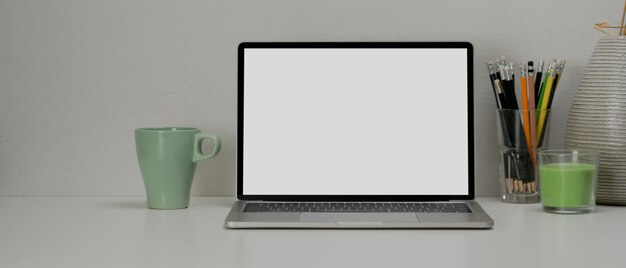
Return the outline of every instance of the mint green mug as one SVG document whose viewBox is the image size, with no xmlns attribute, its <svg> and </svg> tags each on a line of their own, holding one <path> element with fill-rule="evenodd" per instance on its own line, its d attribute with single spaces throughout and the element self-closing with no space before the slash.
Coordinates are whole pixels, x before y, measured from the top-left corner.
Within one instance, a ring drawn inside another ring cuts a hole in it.
<svg viewBox="0 0 626 268">
<path fill-rule="evenodd" d="M 221 146 L 220 140 L 217 136 L 201 133 L 199 129 L 186 127 L 162 127 L 160 128 L 140 128 L 135 130 L 135 139 L 137 155 L 140 168 L 146 190 L 148 207 L 152 209 L 180 209 L 188 207 L 191 187 L 196 167 L 198 161 L 209 159 L 215 156 L 219 153 Z M 212 152 L 204 155 L 201 148 L 203 139 L 212 139 L 214 144 Z"/>
</svg>

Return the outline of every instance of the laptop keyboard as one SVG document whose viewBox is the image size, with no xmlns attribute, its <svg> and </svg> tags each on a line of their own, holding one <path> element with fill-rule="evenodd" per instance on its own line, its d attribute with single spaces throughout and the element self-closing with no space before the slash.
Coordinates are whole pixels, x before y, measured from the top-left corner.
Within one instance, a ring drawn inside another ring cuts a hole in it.
<svg viewBox="0 0 626 268">
<path fill-rule="evenodd" d="M 264 202 L 260 203 L 247 203 L 243 212 L 257 213 L 261 212 L 265 213 L 282 212 L 338 212 L 347 213 L 351 212 L 362 213 L 382 213 L 386 212 L 390 213 L 394 212 L 407 213 L 417 212 L 438 213 L 472 213 L 466 203 L 414 202 L 405 203 L 373 202 L 289 202 Z"/>
</svg>

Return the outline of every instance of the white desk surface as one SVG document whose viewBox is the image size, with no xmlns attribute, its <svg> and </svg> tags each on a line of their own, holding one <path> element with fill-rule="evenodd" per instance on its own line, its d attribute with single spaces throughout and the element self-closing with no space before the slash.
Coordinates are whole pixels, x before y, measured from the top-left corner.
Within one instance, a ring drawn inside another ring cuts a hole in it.
<svg viewBox="0 0 626 268">
<path fill-rule="evenodd" d="M 230 230 L 224 228 L 224 221 L 234 198 L 193 197 L 189 209 L 167 211 L 147 210 L 144 198 L 56 197 L 1 197 L 0 202 L 0 267 L 218 267 L 410 267 L 626 267 L 626 207 L 599 206 L 596 213 L 583 215 L 557 215 L 542 212 L 539 204 L 505 204 L 494 198 L 478 198 L 479 202 L 495 221 L 495 227 L 490 230 Z"/>
</svg>

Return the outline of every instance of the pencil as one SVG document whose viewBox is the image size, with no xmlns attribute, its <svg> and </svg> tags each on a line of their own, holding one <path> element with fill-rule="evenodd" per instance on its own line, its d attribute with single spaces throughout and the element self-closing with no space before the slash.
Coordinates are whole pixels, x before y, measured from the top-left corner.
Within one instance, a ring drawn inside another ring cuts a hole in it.
<svg viewBox="0 0 626 268">
<path fill-rule="evenodd" d="M 557 84 L 557 86 L 560 80 L 561 74 L 563 73 L 566 61 L 565 60 L 561 60 L 559 72 L 557 74 L 559 75 L 556 82 Z"/>
<path fill-rule="evenodd" d="M 491 83 L 495 98 L 497 107 L 500 108 L 502 107 L 496 88 L 495 81 L 497 79 L 496 76 L 495 68 L 494 68 L 492 60 L 490 60 L 487 62 L 487 66 Z"/>
<path fill-rule="evenodd" d="M 539 95 L 535 97 L 537 98 L 536 104 L 537 108 L 541 109 L 542 104 L 544 99 L 545 92 L 547 81 L 550 75 L 550 71 L 552 71 L 553 65 L 553 63 L 550 63 L 550 64 L 547 71 L 540 88 L 539 91 Z M 539 111 L 536 111 L 536 115 L 538 121 L 539 119 Z"/>
<path fill-rule="evenodd" d="M 525 166 L 525 160 L 527 156 L 525 153 L 527 146 L 525 135 L 523 120 L 519 120 L 524 117 L 519 115 L 519 110 L 518 101 L 516 96 L 515 85 L 514 64 L 510 61 L 506 67 L 507 71 L 507 78 L 508 82 L 507 95 L 510 109 L 517 110 L 508 114 L 510 127 L 512 127 L 513 136 L 513 140 L 516 150 L 514 154 L 514 159 L 516 175 L 517 188 L 518 192 L 523 193 L 525 188 L 523 187 L 529 179 L 527 169 Z"/>
<path fill-rule="evenodd" d="M 513 103 L 512 107 L 515 109 L 519 109 L 517 100 L 515 92 L 515 76 L 514 71 L 513 62 L 509 62 L 509 67 L 508 65 L 510 82 L 509 89 L 512 94 L 513 98 L 512 103 L 513 101 Z"/>
<path fill-rule="evenodd" d="M 545 60 L 541 59 L 538 64 L 536 77 L 534 89 L 535 91 L 535 103 L 538 103 L 538 99 L 540 95 L 540 92 L 542 75 L 544 68 L 544 61 Z"/>
<path fill-rule="evenodd" d="M 515 147 L 515 135 L 512 128 L 512 123 L 510 117 L 510 113 L 506 112 L 502 112 L 499 119 L 503 133 L 502 132 L 504 143 L 507 147 Z M 496 92 L 501 103 L 507 103 L 502 83 L 496 79 L 495 82 L 496 88 Z M 508 109 L 508 107 L 497 107 L 503 109 Z"/>
<path fill-rule="evenodd" d="M 508 68 L 509 67 L 504 67 L 504 71 L 506 78 L 505 85 L 504 89 L 508 104 L 507 108 L 512 109 L 519 109 L 517 102 L 517 99 L 515 94 L 514 83 L 512 79 L 512 74 L 513 70 Z"/>
<path fill-rule="evenodd" d="M 507 109 L 507 102 L 506 98 L 501 81 L 498 79 L 494 80 L 494 82 L 495 87 L 497 99 L 498 99 L 497 108 L 502 109 Z"/>
<path fill-rule="evenodd" d="M 496 78 L 502 81 L 503 80 L 502 71 L 502 64 L 500 59 L 496 59 Z"/>
<path fill-rule="evenodd" d="M 522 108 L 520 111 L 515 95 L 513 97 L 514 104 L 513 109 L 519 110 L 515 114 L 512 120 L 517 123 L 515 126 L 518 132 L 516 134 L 518 149 L 516 156 L 516 163 L 520 172 L 518 177 L 519 191 L 522 193 L 526 193 L 528 188 L 529 183 L 533 180 L 534 174 L 531 170 L 531 159 L 529 143 L 529 128 L 528 130 L 529 121 L 525 120 L 525 115 L 529 115 L 527 106 L 528 99 L 528 95 L 520 90 L 521 104 Z M 511 92 L 515 94 L 515 84 L 513 62 L 509 62 L 509 68 L 511 76 Z M 525 66 L 520 73 L 522 77 L 520 80 L 520 89 L 523 88 L 525 92 L 527 88 L 525 79 L 526 73 Z M 523 101 L 526 101 L 526 105 L 524 105 Z"/>
<path fill-rule="evenodd" d="M 529 107 L 528 102 L 527 85 L 526 74 L 527 70 L 526 69 L 526 65 L 522 63 L 520 66 L 521 73 L 520 78 L 520 83 L 521 97 L 522 107 L 523 121 L 524 131 L 525 137 L 529 151 L 531 150 L 530 133 L 530 128 Z"/>
<path fill-rule="evenodd" d="M 551 109 L 552 103 L 554 99 L 554 97 L 556 93 L 556 89 L 560 80 L 561 74 L 564 68 L 565 62 L 564 60 L 560 60 L 557 65 L 556 70 L 555 79 L 553 83 L 552 90 L 552 92 L 551 92 L 548 104 L 548 109 Z"/>
<path fill-rule="evenodd" d="M 515 88 L 514 85 L 515 78 L 514 69 L 514 64 L 513 62 L 509 62 L 508 64 L 508 68 L 510 72 L 510 75 L 512 83 L 512 86 L 513 90 Z"/>
<path fill-rule="evenodd" d="M 499 112 L 499 120 L 501 125 L 503 142 L 507 148 L 512 148 L 516 147 L 516 137 L 514 125 L 515 123 L 515 116 L 510 109 L 510 101 L 508 98 L 515 95 L 510 94 L 510 91 L 505 88 L 505 83 L 496 78 L 494 81 L 495 92 L 498 97 L 498 103 L 502 104 L 497 108 L 506 110 Z M 510 150 L 503 154 L 503 165 L 504 169 L 506 190 L 510 193 L 517 192 L 522 187 L 518 187 L 520 175 L 520 171 L 517 159 L 513 154 L 513 150 Z M 508 77 L 508 72 L 504 67 L 501 71 L 502 73 L 502 77 Z M 509 92 L 508 96 L 505 94 Z"/>
<path fill-rule="evenodd" d="M 528 64 L 527 84 L 529 88 L 528 91 L 529 96 L 528 97 L 528 109 L 529 120 L 530 144 L 531 151 L 530 152 L 531 160 L 531 164 L 533 172 L 533 178 L 536 178 L 535 170 L 537 157 L 536 154 L 537 145 L 536 138 L 536 129 L 535 106 L 535 92 L 533 87 L 535 82 L 534 77 L 534 65 L 533 61 L 529 61 Z M 537 191 L 537 185 L 534 180 L 531 184 L 532 191 Z"/>
<path fill-rule="evenodd" d="M 540 115 L 538 119 L 537 128 L 537 136 L 539 139 L 539 144 L 541 144 L 544 127 L 545 122 L 546 118 L 546 111 L 545 111 L 548 107 L 549 99 L 551 94 L 552 86 L 555 76 L 554 65 L 551 64 L 547 76 L 547 80 L 545 88 L 545 94 L 543 91 L 542 94 L 543 100 L 541 100 L 541 108 Z"/>
</svg>

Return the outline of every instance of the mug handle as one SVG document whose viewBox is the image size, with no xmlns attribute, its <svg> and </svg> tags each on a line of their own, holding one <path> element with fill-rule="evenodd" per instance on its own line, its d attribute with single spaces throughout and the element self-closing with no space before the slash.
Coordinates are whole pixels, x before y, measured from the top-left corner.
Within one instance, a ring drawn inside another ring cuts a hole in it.
<svg viewBox="0 0 626 268">
<path fill-rule="evenodd" d="M 203 160 L 209 159 L 215 156 L 220 152 L 221 146 L 221 142 L 219 137 L 208 134 L 198 133 L 200 134 L 195 134 L 194 139 L 194 149 L 193 162 L 197 162 Z M 202 141 L 209 138 L 213 140 L 214 144 L 213 150 L 210 154 L 206 155 L 202 153 Z"/>
</svg>

